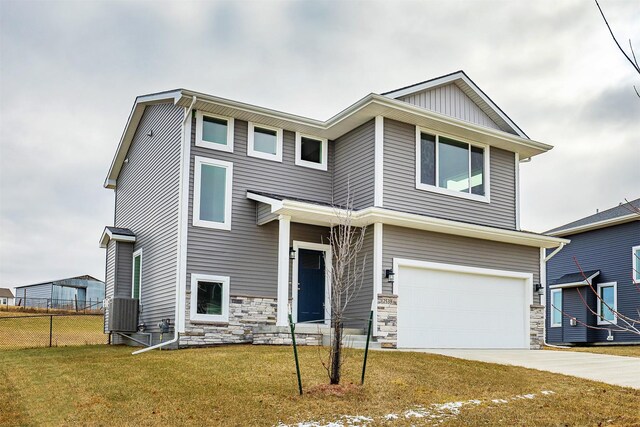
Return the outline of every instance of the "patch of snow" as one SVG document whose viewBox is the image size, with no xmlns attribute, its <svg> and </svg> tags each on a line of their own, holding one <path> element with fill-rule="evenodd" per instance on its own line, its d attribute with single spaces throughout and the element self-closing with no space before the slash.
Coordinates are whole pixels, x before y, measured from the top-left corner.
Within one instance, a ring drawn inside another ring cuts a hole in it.
<svg viewBox="0 0 640 427">
<path fill-rule="evenodd" d="M 544 395 L 548 395 L 555 394 L 555 392 L 553 391 L 548 390 L 544 390 L 540 392 Z"/>
<path fill-rule="evenodd" d="M 493 399 L 492 402 L 495 403 L 508 403 L 508 400 L 502 399 Z"/>
</svg>

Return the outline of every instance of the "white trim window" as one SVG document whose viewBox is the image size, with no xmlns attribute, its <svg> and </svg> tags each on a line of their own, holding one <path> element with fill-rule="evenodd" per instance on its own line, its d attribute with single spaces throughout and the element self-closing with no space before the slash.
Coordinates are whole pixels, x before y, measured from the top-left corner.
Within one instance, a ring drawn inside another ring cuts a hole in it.
<svg viewBox="0 0 640 427">
<path fill-rule="evenodd" d="M 142 248 L 133 253 L 132 260 L 132 288 L 131 297 L 135 299 L 141 300 L 142 269 Z"/>
<path fill-rule="evenodd" d="M 217 150 L 228 152 L 233 152 L 234 128 L 234 119 L 229 117 L 220 116 L 196 111 L 196 146 Z"/>
<path fill-rule="evenodd" d="M 260 158 L 273 161 L 282 162 L 283 142 L 283 130 L 279 128 L 264 125 L 256 124 L 249 122 L 248 127 L 248 135 L 247 154 L 248 156 Z"/>
<path fill-rule="evenodd" d="M 562 305 L 563 301 L 562 289 L 552 289 L 550 292 L 550 319 L 551 327 L 562 327 Z"/>
<path fill-rule="evenodd" d="M 327 170 L 328 156 L 328 140 L 325 138 L 320 138 L 296 132 L 295 147 L 295 165 L 326 171 Z"/>
<path fill-rule="evenodd" d="M 617 324 L 617 319 L 614 311 L 617 311 L 617 282 L 608 282 L 606 283 L 601 283 L 597 285 L 598 298 L 597 303 L 597 325 L 604 325 Z"/>
<path fill-rule="evenodd" d="M 473 142 L 469 142 L 439 134 L 416 127 L 416 188 L 422 190 L 455 196 L 489 203 L 489 173 L 490 157 L 489 146 Z"/>
<path fill-rule="evenodd" d="M 193 225 L 207 228 L 227 230 L 231 230 L 232 194 L 233 164 L 229 162 L 197 156 L 194 157 L 194 175 Z"/>
<path fill-rule="evenodd" d="M 230 278 L 227 276 L 222 276 L 202 274 L 191 274 L 190 318 L 192 321 L 213 322 L 228 322 L 229 316 L 229 294 Z"/>
<path fill-rule="evenodd" d="M 639 284 L 640 284 L 640 245 L 632 247 L 632 257 L 633 279 L 634 283 Z"/>
</svg>

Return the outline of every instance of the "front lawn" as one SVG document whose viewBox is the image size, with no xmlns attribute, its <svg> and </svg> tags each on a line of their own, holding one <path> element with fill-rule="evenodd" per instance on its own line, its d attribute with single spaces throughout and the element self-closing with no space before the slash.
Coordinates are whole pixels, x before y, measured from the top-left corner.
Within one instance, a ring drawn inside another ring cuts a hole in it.
<svg viewBox="0 0 640 427">
<path fill-rule="evenodd" d="M 131 348 L 102 346 L 0 351 L 0 425 L 235 425 L 239 426 L 289 424 L 307 421 L 330 422 L 344 420 L 344 415 L 367 416 L 373 425 L 640 425 L 640 391 L 516 367 L 468 361 L 430 354 L 386 351 L 370 352 L 367 381 L 364 387 L 352 385 L 337 391 L 319 387 L 327 381 L 316 348 L 300 348 L 303 381 L 307 392 L 301 398 L 298 394 L 291 347 L 266 347 L 248 345 L 174 351 L 155 351 L 136 356 L 131 355 Z M 362 351 L 352 350 L 352 355 L 346 366 L 343 384 L 358 383 Z M 441 418 L 417 417 L 421 412 L 434 412 Z"/>
<path fill-rule="evenodd" d="M 611 345 L 603 346 L 593 346 L 577 347 L 563 348 L 545 347 L 545 350 L 562 351 L 568 351 L 585 352 L 601 354 L 622 356 L 635 357 L 640 357 L 640 344 L 636 345 L 619 345 L 615 346 Z"/>
</svg>

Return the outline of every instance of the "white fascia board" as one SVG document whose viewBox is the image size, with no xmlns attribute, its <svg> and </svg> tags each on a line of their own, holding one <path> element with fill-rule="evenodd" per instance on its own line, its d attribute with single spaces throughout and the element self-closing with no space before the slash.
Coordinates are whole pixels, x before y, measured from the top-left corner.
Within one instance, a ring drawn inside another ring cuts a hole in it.
<svg viewBox="0 0 640 427">
<path fill-rule="evenodd" d="M 118 241 L 123 242 L 133 242 L 137 241 L 135 236 L 123 235 L 114 234 L 109 230 L 105 228 L 99 242 L 100 248 L 106 248 L 110 240 Z"/>
<path fill-rule="evenodd" d="M 561 230 L 554 232 L 549 232 L 545 234 L 552 236 L 556 236 L 560 237 L 579 233 L 598 229 L 629 222 L 634 221 L 640 221 L 640 216 L 635 213 L 630 213 L 630 214 L 611 219 L 596 222 L 566 229 Z"/>
<path fill-rule="evenodd" d="M 378 223 L 468 237 L 542 248 L 554 248 L 570 242 L 569 240 L 555 237 L 534 234 L 512 230 L 508 230 L 436 218 L 401 212 L 375 207 L 370 207 L 362 210 L 351 212 L 351 221 L 353 226 L 363 226 Z M 270 204 L 272 208 L 272 213 L 290 216 L 292 221 L 327 226 L 335 225 L 347 214 L 346 210 L 303 202 L 287 200 L 277 200 L 247 193 L 248 198 Z"/>
<path fill-rule="evenodd" d="M 116 181 L 120 171 L 122 164 L 127 153 L 136 130 L 143 113 L 145 106 L 169 101 L 176 103 L 180 98 L 181 90 L 174 90 L 170 91 L 140 96 L 138 96 L 135 101 L 122 134 L 116 153 L 113 159 L 107 176 L 103 185 L 106 188 L 114 189 L 116 186 Z"/>
<path fill-rule="evenodd" d="M 598 271 L 584 280 L 576 282 L 567 283 L 552 285 L 549 286 L 550 289 L 568 288 L 584 286 L 588 286 L 589 284 L 593 284 L 591 281 L 601 273 Z"/>
</svg>

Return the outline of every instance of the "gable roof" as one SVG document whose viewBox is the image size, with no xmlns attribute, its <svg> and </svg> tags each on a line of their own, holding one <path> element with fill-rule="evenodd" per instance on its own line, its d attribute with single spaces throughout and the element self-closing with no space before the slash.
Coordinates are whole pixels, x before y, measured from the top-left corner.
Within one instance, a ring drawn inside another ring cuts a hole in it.
<svg viewBox="0 0 640 427">
<path fill-rule="evenodd" d="M 14 296 L 11 290 L 7 288 L 0 288 L 0 298 L 14 298 Z"/>
<path fill-rule="evenodd" d="M 117 179 L 146 106 L 161 103 L 172 103 L 188 110 L 193 109 L 286 129 L 292 131 L 309 134 L 333 140 L 377 116 L 404 122 L 469 139 L 495 147 L 518 153 L 521 161 L 541 154 L 554 147 L 528 138 L 522 131 L 508 132 L 479 125 L 404 102 L 390 96 L 371 93 L 325 121 L 305 117 L 184 89 L 176 89 L 168 91 L 139 96 L 135 100 L 104 183 L 105 188 L 115 188 Z M 476 96 L 488 98 L 474 83 Z M 496 110 L 494 115 L 502 111 L 492 103 Z M 520 129 L 510 119 L 513 129 Z"/>
<path fill-rule="evenodd" d="M 136 241 L 136 236 L 130 229 L 117 227 L 106 226 L 102 234 L 98 245 L 102 248 L 106 248 L 108 244 L 109 240 L 124 242 L 128 242 L 132 243 Z"/>
<path fill-rule="evenodd" d="M 405 87 L 382 93 L 382 95 L 396 99 L 449 84 L 454 84 L 460 88 L 485 114 L 503 130 L 507 132 L 513 133 L 523 138 L 529 138 L 516 123 L 512 121 L 506 113 L 483 91 L 473 81 L 464 71 L 460 70 L 455 72 L 431 79 Z"/>
<path fill-rule="evenodd" d="M 593 279 L 600 274 L 600 270 L 589 270 L 587 271 L 579 272 L 575 272 L 563 275 L 560 278 L 554 279 L 549 282 L 550 288 L 559 288 L 584 286 L 593 285 Z"/>
<path fill-rule="evenodd" d="M 616 225 L 633 221 L 640 221 L 640 197 L 627 203 L 622 203 L 617 206 L 580 219 L 547 231 L 545 234 L 556 236 L 563 236 Z"/>
</svg>

